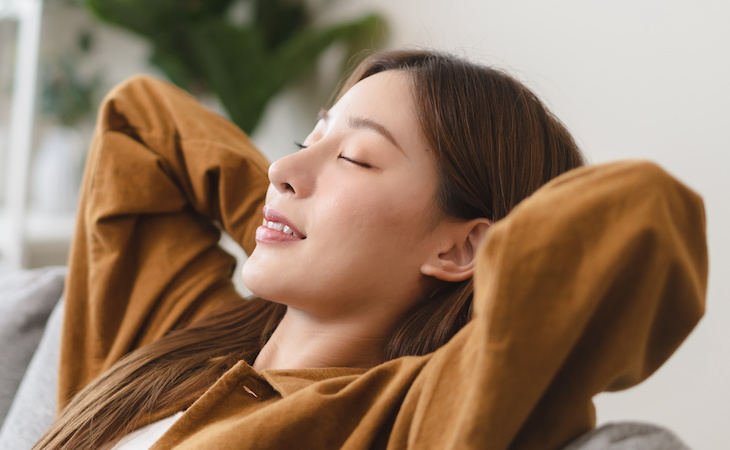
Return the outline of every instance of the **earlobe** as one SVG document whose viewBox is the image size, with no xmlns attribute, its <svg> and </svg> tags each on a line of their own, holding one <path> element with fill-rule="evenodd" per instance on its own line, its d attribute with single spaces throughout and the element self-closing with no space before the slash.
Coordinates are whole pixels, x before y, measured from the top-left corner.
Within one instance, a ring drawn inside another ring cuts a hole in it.
<svg viewBox="0 0 730 450">
<path fill-rule="evenodd" d="M 449 224 L 449 229 L 444 231 L 444 238 L 441 246 L 432 253 L 429 258 L 421 267 L 421 274 L 450 282 L 458 282 L 466 280 L 473 276 L 477 250 L 482 242 L 491 223 L 487 218 L 477 218 L 469 221 Z"/>
</svg>

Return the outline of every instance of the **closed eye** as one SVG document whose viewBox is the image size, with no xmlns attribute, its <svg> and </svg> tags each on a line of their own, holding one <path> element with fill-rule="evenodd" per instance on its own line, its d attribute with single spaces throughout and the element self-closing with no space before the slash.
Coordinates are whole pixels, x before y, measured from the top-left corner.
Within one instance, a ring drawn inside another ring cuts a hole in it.
<svg viewBox="0 0 730 450">
<path fill-rule="evenodd" d="M 340 155 L 339 158 L 347 161 L 356 165 L 360 166 L 364 168 L 370 169 L 373 167 L 372 166 L 366 163 L 365 163 Z"/>
<path fill-rule="evenodd" d="M 361 167 L 369 169 L 373 168 L 371 165 L 340 155 L 339 154 L 339 158 Z M 308 146 L 296 141 L 295 140 L 294 145 L 300 150 L 308 148 Z"/>
</svg>

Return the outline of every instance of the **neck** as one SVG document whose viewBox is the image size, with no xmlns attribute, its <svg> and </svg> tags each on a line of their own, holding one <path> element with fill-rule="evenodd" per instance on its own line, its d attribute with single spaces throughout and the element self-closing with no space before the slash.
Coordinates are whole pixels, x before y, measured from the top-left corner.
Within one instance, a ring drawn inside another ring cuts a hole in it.
<svg viewBox="0 0 730 450">
<path fill-rule="evenodd" d="M 383 350 L 385 335 L 372 334 L 372 329 L 364 324 L 321 321 L 304 311 L 289 307 L 282 320 L 255 360 L 253 368 L 258 371 L 269 369 L 291 369 L 333 367 L 371 367 L 383 361 Z"/>
</svg>

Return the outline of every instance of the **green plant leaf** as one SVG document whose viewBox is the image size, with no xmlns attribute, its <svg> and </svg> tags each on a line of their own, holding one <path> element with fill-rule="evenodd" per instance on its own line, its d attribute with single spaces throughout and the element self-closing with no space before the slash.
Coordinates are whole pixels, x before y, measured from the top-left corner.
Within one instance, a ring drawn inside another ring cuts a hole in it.
<svg viewBox="0 0 730 450">
<path fill-rule="evenodd" d="M 228 9 L 236 0 L 86 0 L 86 8 L 101 19 L 109 23 L 123 27 L 145 36 L 153 35 L 160 32 L 164 32 L 167 27 L 203 20 L 209 17 L 218 16 L 222 17 Z"/>
<path fill-rule="evenodd" d="M 233 121 L 246 132 L 252 132 L 270 95 L 262 95 L 266 89 L 262 86 L 261 80 L 266 72 L 266 59 L 262 38 L 255 29 L 236 27 L 219 19 L 212 19 L 192 26 L 186 37 L 186 45 L 190 52 L 191 61 L 194 60 L 195 70 L 199 71 L 211 90 L 216 93 Z"/>
<path fill-rule="evenodd" d="M 308 28 L 306 4 L 303 0 L 238 0 L 253 1 L 253 23 L 241 26 L 232 23 L 224 14 L 236 1 L 230 0 L 87 0 L 86 6 L 102 20 L 130 30 L 147 38 L 152 46 L 151 62 L 164 71 L 170 80 L 184 88 L 196 92 L 206 88 L 216 94 L 234 122 L 246 132 L 251 133 L 259 122 L 270 99 L 290 83 L 312 70 L 321 54 L 335 42 L 344 43 L 347 49 L 348 59 L 358 51 L 381 41 L 385 33 L 383 21 L 379 16 L 373 15 L 351 22 L 328 27 Z"/>
<path fill-rule="evenodd" d="M 308 16 L 304 2 L 301 0 L 296 1 L 288 0 L 255 0 L 254 5 L 253 24 L 262 34 L 264 43 L 267 49 L 274 49 L 305 27 L 308 21 Z"/>
</svg>

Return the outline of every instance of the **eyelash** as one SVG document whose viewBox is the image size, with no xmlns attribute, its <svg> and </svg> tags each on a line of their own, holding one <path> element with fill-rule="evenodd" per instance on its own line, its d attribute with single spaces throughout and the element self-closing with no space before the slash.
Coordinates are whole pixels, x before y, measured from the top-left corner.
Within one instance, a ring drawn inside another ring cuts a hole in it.
<svg viewBox="0 0 730 450">
<path fill-rule="evenodd" d="M 357 161 L 341 155 L 338 156 L 338 157 L 351 163 L 356 165 L 367 169 L 371 169 L 373 167 L 369 165 L 369 164 Z"/>
<path fill-rule="evenodd" d="M 344 156 L 340 155 L 339 154 L 338 158 L 343 159 L 351 163 L 367 169 L 371 169 L 373 167 L 372 166 L 366 163 L 360 162 Z M 308 146 L 296 141 L 295 140 L 294 145 L 300 150 L 308 148 Z"/>
</svg>

